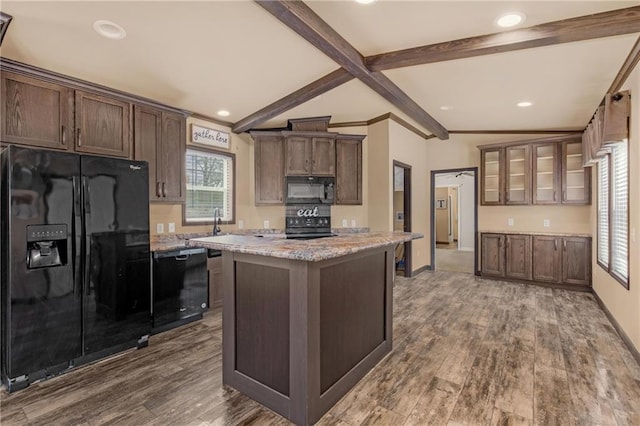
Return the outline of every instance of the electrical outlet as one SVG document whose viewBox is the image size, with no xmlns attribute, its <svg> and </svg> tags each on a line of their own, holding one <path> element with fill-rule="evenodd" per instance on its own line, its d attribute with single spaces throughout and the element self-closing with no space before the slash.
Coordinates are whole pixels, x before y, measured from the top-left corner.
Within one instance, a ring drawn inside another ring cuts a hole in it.
<svg viewBox="0 0 640 426">
<path fill-rule="evenodd" d="M 268 229 L 270 226 L 269 220 L 264 220 L 263 223 L 263 227 L 264 229 Z"/>
<path fill-rule="evenodd" d="M 348 222 L 347 219 L 343 219 L 342 222 L 342 227 L 345 228 L 348 226 Z"/>
<path fill-rule="evenodd" d="M 508 226 L 512 226 L 514 225 L 514 221 L 513 218 L 508 218 Z"/>
<path fill-rule="evenodd" d="M 351 221 L 351 227 L 356 227 L 356 221 L 357 220 L 353 219 Z"/>
<path fill-rule="evenodd" d="M 163 234 L 164 232 L 164 224 L 162 223 L 158 223 L 156 227 L 156 230 L 157 234 Z"/>
<path fill-rule="evenodd" d="M 550 220 L 548 219 L 544 219 L 543 222 L 543 226 L 546 227 L 550 227 Z"/>
<path fill-rule="evenodd" d="M 168 232 L 171 233 L 175 233 L 175 223 L 171 222 L 169 223 L 168 224 Z"/>
<path fill-rule="evenodd" d="M 243 221 L 244 220 L 238 220 L 238 227 L 239 229 L 243 229 L 244 226 Z"/>
</svg>

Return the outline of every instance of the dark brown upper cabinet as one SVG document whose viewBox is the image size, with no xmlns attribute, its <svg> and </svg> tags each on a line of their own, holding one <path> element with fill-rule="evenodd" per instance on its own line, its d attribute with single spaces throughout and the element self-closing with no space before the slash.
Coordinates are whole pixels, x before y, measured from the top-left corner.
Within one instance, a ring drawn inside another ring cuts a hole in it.
<svg viewBox="0 0 640 426">
<path fill-rule="evenodd" d="M 73 146 L 74 130 L 73 103 L 74 105 L 73 90 L 64 86 L 8 72 L 3 71 L 1 78 L 1 136 L 3 142 L 48 148 L 66 150 Z"/>
<path fill-rule="evenodd" d="M 65 150 L 71 149 L 77 152 L 123 157 L 130 157 L 131 137 L 131 104 L 121 100 L 74 89 L 63 85 L 9 72 L 2 71 L 2 142 Z"/>
<path fill-rule="evenodd" d="M 134 156 L 136 160 L 146 160 L 149 164 L 149 193 L 151 201 L 181 202 L 185 200 L 185 157 L 186 141 L 185 118 L 178 114 L 162 111 L 158 109 L 136 105 L 134 109 Z"/>
<path fill-rule="evenodd" d="M 336 140 L 336 204 L 349 205 L 362 205 L 362 142 L 365 136 L 357 135 L 340 135 Z"/>
<path fill-rule="evenodd" d="M 284 146 L 284 138 L 279 132 L 257 131 L 249 132 L 254 140 L 255 180 L 255 205 L 280 205 L 284 204 L 284 163 L 285 159 Z"/>
<path fill-rule="evenodd" d="M 501 148 L 494 148 L 492 149 L 481 149 L 481 172 L 482 176 L 481 183 L 481 205 L 499 205 L 504 203 L 503 193 L 504 191 L 504 150 Z"/>
<path fill-rule="evenodd" d="M 540 205 L 563 204 L 585 205 L 590 203 L 590 169 L 583 167 L 581 138 L 573 136 L 558 137 L 504 144 L 480 146 L 481 156 L 481 205 L 521 205 L 536 204 Z"/>
<path fill-rule="evenodd" d="M 331 133 L 316 132 L 299 134 L 292 132 L 286 132 L 285 137 L 285 176 L 335 176 L 335 134 Z"/>
<path fill-rule="evenodd" d="M 76 122 L 75 148 L 77 152 L 124 157 L 130 157 L 131 136 L 131 117 L 132 107 L 130 103 L 81 91 L 75 91 Z"/>
<path fill-rule="evenodd" d="M 505 148 L 505 204 L 514 205 L 525 205 L 530 204 L 530 177 L 531 173 L 530 156 L 530 149 L 528 145 L 512 146 Z"/>
</svg>

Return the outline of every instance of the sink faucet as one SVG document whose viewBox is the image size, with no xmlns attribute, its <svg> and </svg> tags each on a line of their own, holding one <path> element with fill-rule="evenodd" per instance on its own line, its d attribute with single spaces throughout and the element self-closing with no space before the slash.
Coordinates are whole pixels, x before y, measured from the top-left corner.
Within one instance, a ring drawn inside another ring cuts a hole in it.
<svg viewBox="0 0 640 426">
<path fill-rule="evenodd" d="M 218 226 L 221 224 L 221 220 L 220 209 L 215 207 L 214 212 L 214 219 L 213 232 L 213 236 L 214 236 L 218 235 L 221 231 L 220 227 Z"/>
</svg>

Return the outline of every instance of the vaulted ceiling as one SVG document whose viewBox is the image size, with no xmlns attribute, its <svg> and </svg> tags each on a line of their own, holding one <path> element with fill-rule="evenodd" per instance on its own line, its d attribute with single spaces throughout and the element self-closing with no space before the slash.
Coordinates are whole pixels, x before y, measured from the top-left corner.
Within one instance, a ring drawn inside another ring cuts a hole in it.
<svg viewBox="0 0 640 426">
<path fill-rule="evenodd" d="M 283 126 L 288 118 L 331 115 L 331 123 L 365 121 L 387 113 L 394 114 L 424 132 L 446 139 L 448 131 L 490 131 L 576 130 L 585 126 L 631 52 L 640 32 L 640 1 L 377 1 L 366 6 L 350 0 L 294 2 L 284 1 L 172 1 L 37 2 L 3 0 L 0 10 L 14 16 L 0 49 L 4 57 L 139 95 L 214 118 L 220 109 L 231 111 L 224 120 L 238 132 L 251 128 Z M 102 38 L 93 29 L 94 20 L 112 20 L 126 29 L 127 37 L 119 41 Z M 510 10 L 525 13 L 526 22 L 507 31 L 494 24 L 497 16 Z M 518 108 L 515 103 L 526 100 L 534 104 L 528 108 Z"/>
</svg>

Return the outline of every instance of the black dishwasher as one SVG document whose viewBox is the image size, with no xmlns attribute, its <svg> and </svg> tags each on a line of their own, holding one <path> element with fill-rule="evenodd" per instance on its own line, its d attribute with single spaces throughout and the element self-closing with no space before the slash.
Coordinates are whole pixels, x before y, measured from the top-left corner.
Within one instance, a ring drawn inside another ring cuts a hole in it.
<svg viewBox="0 0 640 426">
<path fill-rule="evenodd" d="M 186 249 L 153 252 L 153 290 L 152 333 L 155 334 L 202 318 L 202 313 L 208 309 L 207 251 L 203 248 L 190 248 Z"/>
</svg>

